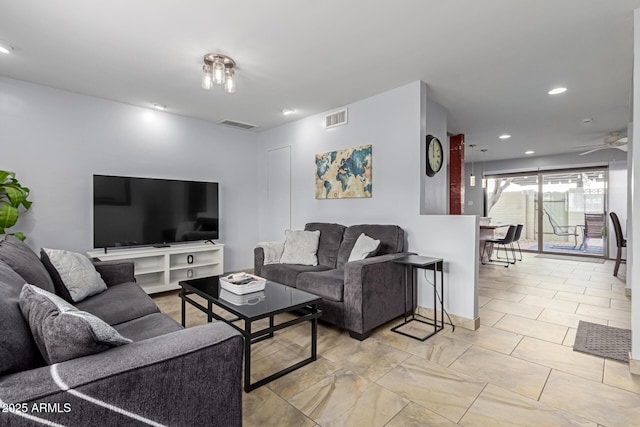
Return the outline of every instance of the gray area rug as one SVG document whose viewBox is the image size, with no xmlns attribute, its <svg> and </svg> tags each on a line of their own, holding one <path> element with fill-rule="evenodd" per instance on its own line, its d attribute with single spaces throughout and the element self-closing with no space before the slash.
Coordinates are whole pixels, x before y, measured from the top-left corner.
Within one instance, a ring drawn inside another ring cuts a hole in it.
<svg viewBox="0 0 640 427">
<path fill-rule="evenodd" d="M 580 321 L 578 326 L 575 340 L 573 348 L 576 351 L 625 362 L 629 362 L 629 353 L 631 350 L 631 331 L 627 329 L 618 328 L 582 321 Z"/>
<path fill-rule="evenodd" d="M 537 258 L 556 259 L 562 260 L 573 261 L 593 263 L 604 264 L 605 259 L 601 258 L 582 256 L 570 256 L 566 255 L 546 254 L 538 254 L 534 256 Z"/>
</svg>

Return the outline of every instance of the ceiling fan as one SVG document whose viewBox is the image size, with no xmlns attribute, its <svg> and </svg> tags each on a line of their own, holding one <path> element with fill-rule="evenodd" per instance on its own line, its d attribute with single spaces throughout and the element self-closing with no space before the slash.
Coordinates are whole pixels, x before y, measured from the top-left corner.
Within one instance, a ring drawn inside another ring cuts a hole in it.
<svg viewBox="0 0 640 427">
<path fill-rule="evenodd" d="M 611 132 L 609 136 L 605 137 L 603 140 L 603 144 L 598 145 L 578 146 L 573 148 L 590 148 L 590 150 L 581 153 L 578 155 L 584 155 L 601 150 L 606 149 L 616 148 L 621 150 L 627 152 L 628 137 L 621 134 L 621 132 Z"/>
</svg>

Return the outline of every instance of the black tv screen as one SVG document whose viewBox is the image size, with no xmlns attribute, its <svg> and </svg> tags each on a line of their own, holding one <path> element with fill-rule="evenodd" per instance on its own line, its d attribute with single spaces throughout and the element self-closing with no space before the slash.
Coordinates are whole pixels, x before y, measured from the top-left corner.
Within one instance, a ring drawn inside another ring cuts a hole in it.
<svg viewBox="0 0 640 427">
<path fill-rule="evenodd" d="M 94 216 L 94 248 L 103 248 L 123 246 L 154 245 L 191 241 L 219 239 L 219 229 L 218 183 L 99 175 L 93 175 Z"/>
</svg>

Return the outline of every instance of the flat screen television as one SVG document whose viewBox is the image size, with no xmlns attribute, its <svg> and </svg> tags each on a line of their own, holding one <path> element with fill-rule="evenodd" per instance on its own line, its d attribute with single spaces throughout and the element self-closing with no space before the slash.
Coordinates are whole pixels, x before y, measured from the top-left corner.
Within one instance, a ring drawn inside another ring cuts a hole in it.
<svg viewBox="0 0 640 427">
<path fill-rule="evenodd" d="M 219 202 L 218 183 L 99 175 L 93 175 L 94 248 L 100 248 L 146 245 L 165 245 L 170 243 L 219 239 Z"/>
</svg>

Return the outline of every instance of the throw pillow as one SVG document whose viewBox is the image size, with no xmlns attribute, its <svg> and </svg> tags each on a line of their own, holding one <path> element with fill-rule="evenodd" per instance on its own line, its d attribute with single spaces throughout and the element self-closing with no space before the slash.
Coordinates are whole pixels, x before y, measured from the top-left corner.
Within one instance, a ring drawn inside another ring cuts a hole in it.
<svg viewBox="0 0 640 427">
<path fill-rule="evenodd" d="M 46 268 L 38 258 L 37 254 L 30 249 L 25 242 L 18 239 L 13 236 L 6 236 L 4 240 L 0 240 L 0 259 L 8 265 L 23 278 L 25 282 L 31 283 L 44 289 L 51 292 L 55 292 L 54 284 Z"/>
<path fill-rule="evenodd" d="M 256 246 L 263 249 L 264 257 L 263 265 L 275 264 L 279 264 L 284 250 L 284 242 L 260 242 Z"/>
<path fill-rule="evenodd" d="M 25 284 L 20 294 L 20 308 L 24 317 L 27 321 L 34 339 L 43 357 L 49 364 L 53 364 L 99 352 L 115 346 L 131 343 L 130 339 L 122 337 L 116 330 L 94 315 L 79 310 L 56 295 L 29 284 Z"/>
<path fill-rule="evenodd" d="M 50 275 L 53 280 L 57 294 L 61 296 L 66 300 L 70 302 L 79 302 L 90 296 L 101 292 L 107 289 L 106 284 L 89 259 L 82 254 L 61 250 L 49 249 L 43 248 L 41 251 L 41 258 Z"/>
<path fill-rule="evenodd" d="M 362 232 L 356 241 L 348 259 L 348 263 L 349 262 L 357 260 L 361 260 L 374 255 L 378 250 L 380 246 L 380 240 L 376 240 L 370 237 L 363 233 Z"/>
<path fill-rule="evenodd" d="M 320 231 L 303 231 L 285 230 L 286 238 L 282 255 L 280 259 L 280 263 L 285 264 L 294 264 L 315 266 L 318 265 L 317 253 L 320 235 Z"/>
</svg>

